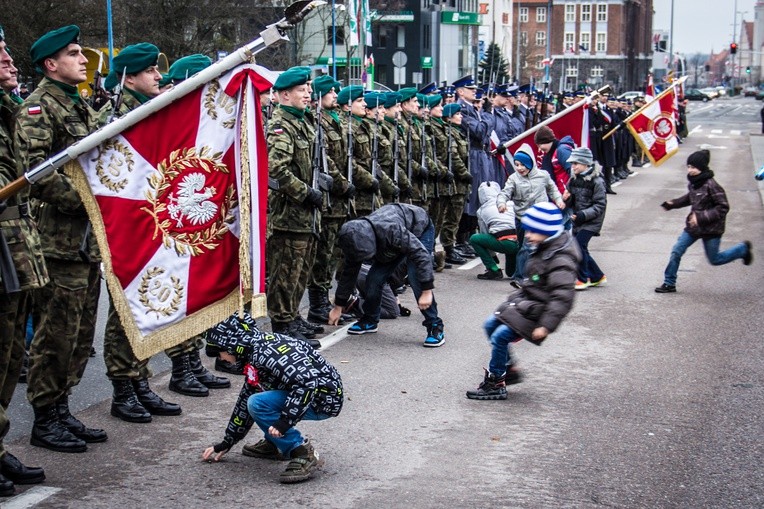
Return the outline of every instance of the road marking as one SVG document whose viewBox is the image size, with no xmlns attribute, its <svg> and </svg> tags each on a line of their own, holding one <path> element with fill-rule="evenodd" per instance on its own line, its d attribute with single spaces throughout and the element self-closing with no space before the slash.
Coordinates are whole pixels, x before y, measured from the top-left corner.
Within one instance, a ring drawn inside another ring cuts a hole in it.
<svg viewBox="0 0 764 509">
<path fill-rule="evenodd" d="M 690 135 L 696 132 L 701 132 L 701 125 L 698 125 L 698 126 L 692 129 L 689 133 L 689 135 Z"/>
<path fill-rule="evenodd" d="M 341 328 L 326 336 L 318 339 L 321 343 L 321 351 L 325 351 L 332 346 L 337 343 L 348 337 L 347 331 L 355 322 L 355 321 Z"/>
<path fill-rule="evenodd" d="M 742 131 L 738 130 L 732 130 L 731 129 L 730 134 L 739 136 L 740 135 L 742 134 Z"/>
<path fill-rule="evenodd" d="M 707 136 L 707 138 L 712 139 L 729 139 L 730 137 L 731 136 L 717 135 L 711 134 Z"/>
<path fill-rule="evenodd" d="M 35 486 L 22 494 L 8 499 L 1 504 L 2 509 L 29 509 L 51 496 L 61 491 L 61 488 L 39 486 Z"/>
<path fill-rule="evenodd" d="M 458 267 L 457 266 L 458 270 L 470 270 L 475 267 L 481 264 L 482 263 L 481 258 L 477 257 Z"/>
<path fill-rule="evenodd" d="M 723 130 L 719 129 L 712 129 L 711 132 L 713 134 L 722 134 L 723 132 Z"/>
<path fill-rule="evenodd" d="M 700 146 L 697 147 L 702 150 L 706 149 L 710 150 L 711 149 L 725 149 L 728 147 L 724 146 L 719 146 L 706 143 L 698 145 Z"/>
<path fill-rule="evenodd" d="M 643 168 L 648 168 L 652 166 L 653 165 L 649 162 L 648 162 L 644 164 L 643 164 L 642 168 L 645 169 Z"/>
</svg>

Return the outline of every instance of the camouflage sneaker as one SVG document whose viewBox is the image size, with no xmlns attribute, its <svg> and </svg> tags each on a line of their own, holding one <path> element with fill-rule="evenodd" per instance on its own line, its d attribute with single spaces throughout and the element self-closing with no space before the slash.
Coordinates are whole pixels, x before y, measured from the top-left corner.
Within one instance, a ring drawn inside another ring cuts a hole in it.
<svg viewBox="0 0 764 509">
<path fill-rule="evenodd" d="M 292 451 L 292 457 L 285 471 L 280 474 L 279 481 L 282 483 L 297 483 L 305 481 L 311 478 L 315 472 L 323 465 L 323 459 L 322 461 L 310 442 L 307 442 Z"/>
<path fill-rule="evenodd" d="M 283 456 L 275 445 L 265 439 L 261 439 L 260 441 L 254 444 L 248 444 L 242 447 L 242 453 L 244 456 L 281 461 L 288 459 Z"/>
</svg>

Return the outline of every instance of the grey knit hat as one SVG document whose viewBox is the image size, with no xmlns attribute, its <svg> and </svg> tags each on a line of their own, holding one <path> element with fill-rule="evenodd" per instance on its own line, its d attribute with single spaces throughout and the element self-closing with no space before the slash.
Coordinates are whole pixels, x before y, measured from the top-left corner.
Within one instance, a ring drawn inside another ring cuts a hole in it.
<svg viewBox="0 0 764 509">
<path fill-rule="evenodd" d="M 568 163 L 578 163 L 583 164 L 587 166 L 592 166 L 593 162 L 593 157 L 592 153 L 590 149 L 586 147 L 579 147 L 574 149 L 573 150 L 568 159 Z"/>
</svg>

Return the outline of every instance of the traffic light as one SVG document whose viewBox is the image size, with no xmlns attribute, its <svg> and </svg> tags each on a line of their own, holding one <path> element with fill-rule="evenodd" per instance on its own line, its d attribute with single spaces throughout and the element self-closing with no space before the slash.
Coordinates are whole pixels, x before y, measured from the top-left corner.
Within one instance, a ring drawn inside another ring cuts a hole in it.
<svg viewBox="0 0 764 509">
<path fill-rule="evenodd" d="M 746 69 L 746 73 L 749 74 L 751 73 L 751 69 L 750 66 L 747 66 Z"/>
<path fill-rule="evenodd" d="M 736 42 L 735 44 L 734 42 L 730 44 L 730 54 L 734 54 L 733 55 L 737 53 L 738 46 Z"/>
</svg>

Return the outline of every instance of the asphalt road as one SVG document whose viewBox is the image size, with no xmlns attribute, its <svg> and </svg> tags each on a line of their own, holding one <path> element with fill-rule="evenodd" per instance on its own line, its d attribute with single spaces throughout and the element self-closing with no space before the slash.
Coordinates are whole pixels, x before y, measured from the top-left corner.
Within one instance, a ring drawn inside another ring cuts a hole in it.
<svg viewBox="0 0 764 509">
<path fill-rule="evenodd" d="M 752 180 L 753 168 L 764 163 L 764 137 L 760 137 L 759 102 L 740 98 L 691 105 L 689 119 L 692 132 L 676 156 L 659 168 L 644 168 L 615 189 L 619 195 L 610 197 L 603 234 L 589 245 L 608 278 L 608 286 L 578 293 L 574 311 L 541 348 L 525 342 L 514 348 L 526 380 L 510 388 L 508 401 L 478 402 L 465 399 L 464 392 L 479 383 L 490 352 L 480 324 L 511 289 L 506 281 L 477 281 L 481 268 L 445 271 L 436 278 L 436 297 L 446 325 L 446 345 L 433 350 L 420 347 L 425 333 L 417 316 L 383 322 L 377 335 L 345 338 L 341 331 L 323 352 L 343 375 L 347 399 L 342 414 L 334 420 L 299 424 L 327 462 L 322 472 L 308 483 L 282 487 L 276 478 L 285 465 L 244 457 L 236 446 L 220 465 L 200 462 L 201 450 L 221 438 L 241 381 L 204 399 L 176 396 L 166 390 L 168 376 L 163 356 L 157 356 L 152 386 L 184 407 L 182 417 L 155 418 L 151 424 L 127 424 L 109 416 L 109 392 L 100 358 L 94 361 L 72 399 L 84 422 L 107 429 L 110 439 L 74 456 L 28 446 L 27 406 L 22 392 L 12 401 L 13 434 L 7 448 L 28 463 L 44 466 L 49 480 L 9 502 L 42 508 L 151 507 L 449 508 L 528 507 L 764 507 L 763 445 L 764 359 L 762 300 L 764 296 L 764 218 L 761 194 L 764 184 Z M 671 247 L 681 231 L 686 210 L 664 212 L 658 204 L 686 192 L 685 160 L 699 146 L 710 146 L 716 179 L 725 187 L 731 206 L 722 248 L 743 240 L 752 240 L 756 259 L 750 268 L 739 262 L 720 267 L 710 267 L 698 243 L 683 258 L 676 294 L 655 294 Z M 261 438 L 253 430 L 248 442 Z M 414 307 L 410 293 L 403 300 Z"/>
</svg>

